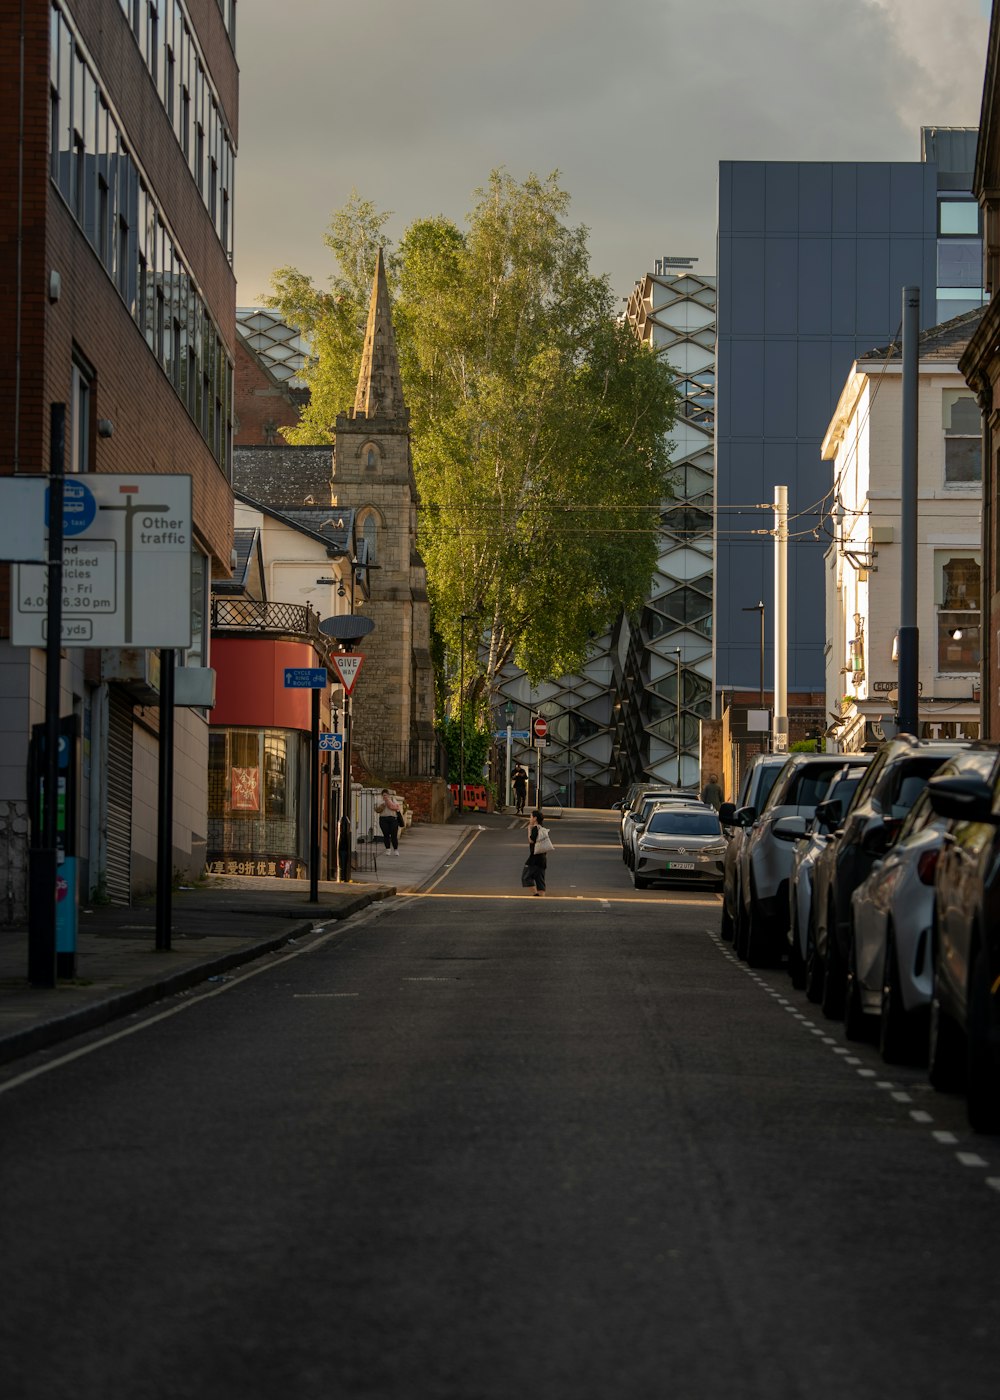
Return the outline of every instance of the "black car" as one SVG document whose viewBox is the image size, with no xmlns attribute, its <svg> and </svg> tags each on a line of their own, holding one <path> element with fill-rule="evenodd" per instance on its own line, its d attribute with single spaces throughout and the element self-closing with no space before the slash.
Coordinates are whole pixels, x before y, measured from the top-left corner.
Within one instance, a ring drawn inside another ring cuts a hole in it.
<svg viewBox="0 0 1000 1400">
<path fill-rule="evenodd" d="M 994 755 L 988 778 L 970 773 L 940 775 L 929 783 L 930 801 L 936 813 L 950 820 L 935 872 L 934 971 L 931 1011 L 929 1073 L 936 1088 L 965 1088 L 969 1122 L 976 1131 L 1000 1132 L 1000 748 L 994 743 L 975 745 Z"/>
<path fill-rule="evenodd" d="M 895 841 L 907 814 L 931 777 L 948 758 L 968 747 L 968 743 L 922 740 L 904 733 L 882 745 L 857 788 L 842 822 L 815 864 L 806 989 L 811 1000 L 821 1001 L 824 1014 L 831 1019 L 842 1019 L 846 1009 L 852 954 L 851 895 Z"/>
</svg>

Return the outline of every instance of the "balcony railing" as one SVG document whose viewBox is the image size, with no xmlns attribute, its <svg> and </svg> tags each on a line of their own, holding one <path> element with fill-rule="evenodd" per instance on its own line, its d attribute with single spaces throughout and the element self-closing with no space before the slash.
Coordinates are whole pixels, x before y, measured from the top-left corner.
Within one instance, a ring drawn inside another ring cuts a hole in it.
<svg viewBox="0 0 1000 1400">
<path fill-rule="evenodd" d="M 324 651 L 328 640 L 318 631 L 319 615 L 308 605 L 274 602 L 263 602 L 250 599 L 214 597 L 211 606 L 211 626 L 213 631 L 238 631 L 246 633 L 273 633 L 299 635 L 322 641 Z"/>
</svg>

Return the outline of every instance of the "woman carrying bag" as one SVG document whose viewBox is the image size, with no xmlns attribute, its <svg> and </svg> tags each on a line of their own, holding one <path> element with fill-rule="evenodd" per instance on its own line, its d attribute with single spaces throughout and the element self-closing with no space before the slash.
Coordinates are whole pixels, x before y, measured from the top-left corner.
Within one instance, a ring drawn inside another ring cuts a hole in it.
<svg viewBox="0 0 1000 1400">
<path fill-rule="evenodd" d="M 531 815 L 528 831 L 529 841 L 529 856 L 522 873 L 522 885 L 526 887 L 534 885 L 535 898 L 545 894 L 547 862 L 547 854 L 554 849 L 548 830 L 543 825 L 543 813 L 539 810 L 534 810 Z"/>
<path fill-rule="evenodd" d="M 386 851 L 392 850 L 393 854 L 398 856 L 398 831 L 404 824 L 401 804 L 396 801 L 388 789 L 382 789 L 380 800 L 375 806 Z"/>
</svg>

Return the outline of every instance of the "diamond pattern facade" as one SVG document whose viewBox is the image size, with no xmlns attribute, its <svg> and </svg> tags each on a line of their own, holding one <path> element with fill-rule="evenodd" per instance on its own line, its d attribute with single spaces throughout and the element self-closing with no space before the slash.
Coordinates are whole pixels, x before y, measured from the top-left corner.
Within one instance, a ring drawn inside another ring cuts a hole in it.
<svg viewBox="0 0 1000 1400">
<path fill-rule="evenodd" d="M 524 674 L 512 666 L 503 673 L 495 717 L 498 733 L 505 726 L 504 700 L 515 702 L 513 729 L 527 730 L 529 712 L 542 712 L 550 724 L 544 760 L 543 797 L 587 800 L 580 787 L 618 787 L 642 775 L 695 788 L 700 785 L 700 723 L 712 715 L 714 543 L 716 279 L 687 270 L 649 274 L 635 285 L 626 315 L 636 334 L 676 370 L 677 416 L 673 431 L 672 498 L 661 503 L 659 554 L 647 601 L 636 618 L 620 618 L 615 627 L 595 642 L 583 672 L 532 689 Z M 524 756 L 515 744 L 514 757 Z"/>
</svg>

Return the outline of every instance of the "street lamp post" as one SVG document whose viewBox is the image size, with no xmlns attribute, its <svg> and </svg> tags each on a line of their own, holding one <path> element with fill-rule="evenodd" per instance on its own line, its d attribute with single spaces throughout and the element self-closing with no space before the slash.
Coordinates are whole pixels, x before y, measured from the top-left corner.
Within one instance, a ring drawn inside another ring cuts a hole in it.
<svg viewBox="0 0 1000 1400">
<path fill-rule="evenodd" d="M 681 647 L 676 647 L 674 651 L 676 666 L 676 739 L 677 761 L 677 783 L 678 787 L 682 786 L 681 777 L 681 729 L 682 721 L 681 666 Z"/>
</svg>

